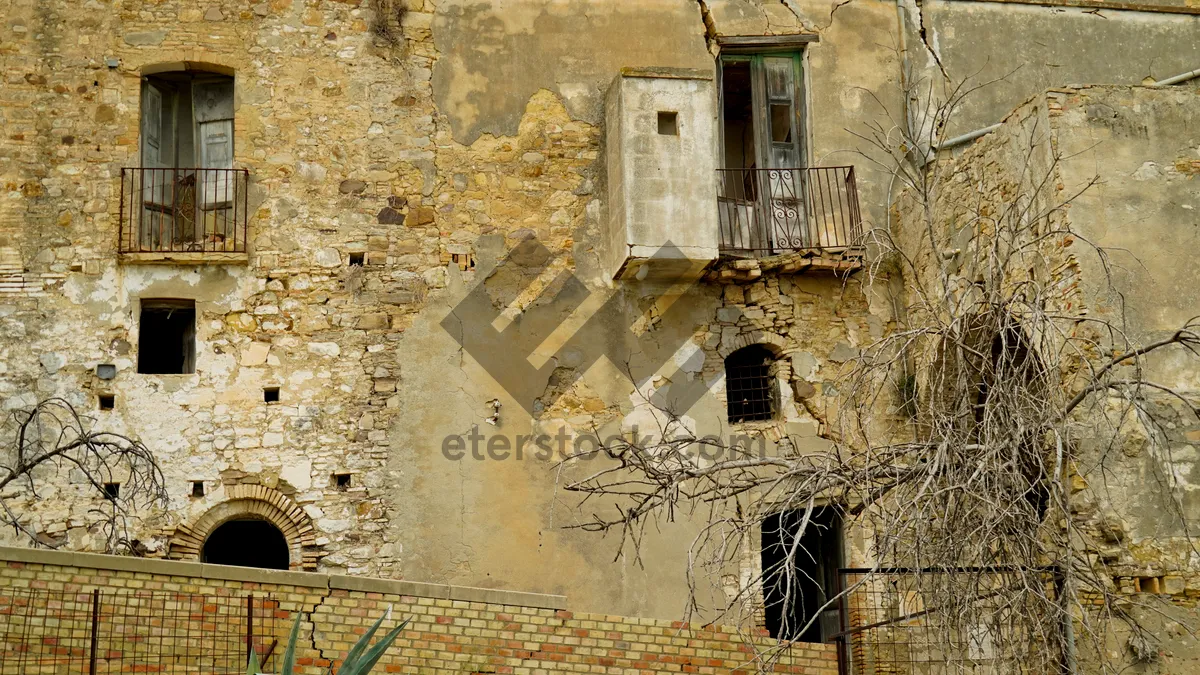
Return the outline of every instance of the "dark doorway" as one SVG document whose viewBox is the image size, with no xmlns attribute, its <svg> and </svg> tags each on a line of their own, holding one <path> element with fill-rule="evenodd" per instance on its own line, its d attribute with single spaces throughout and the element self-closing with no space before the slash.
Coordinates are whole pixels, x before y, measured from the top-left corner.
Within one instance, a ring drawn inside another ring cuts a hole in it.
<svg viewBox="0 0 1200 675">
<path fill-rule="evenodd" d="M 149 374 L 186 374 L 194 372 L 196 315 L 194 300 L 156 300 L 144 299 L 141 304 L 138 352 L 138 372 Z"/>
<path fill-rule="evenodd" d="M 837 571 L 841 564 L 842 552 L 841 517 L 833 507 L 814 508 L 810 519 L 797 545 L 796 536 L 806 515 L 803 509 L 783 511 L 763 519 L 761 535 L 761 554 L 766 627 L 773 638 L 806 642 L 826 642 L 833 633 L 839 632 L 839 609 L 836 603 L 822 611 L 820 617 L 806 630 L 802 630 L 828 600 L 836 595 Z"/>
<path fill-rule="evenodd" d="M 281 531 L 269 522 L 262 520 L 233 520 L 220 525 L 209 535 L 202 548 L 201 561 L 207 563 L 282 570 L 288 570 L 290 557 L 287 542 Z"/>
</svg>

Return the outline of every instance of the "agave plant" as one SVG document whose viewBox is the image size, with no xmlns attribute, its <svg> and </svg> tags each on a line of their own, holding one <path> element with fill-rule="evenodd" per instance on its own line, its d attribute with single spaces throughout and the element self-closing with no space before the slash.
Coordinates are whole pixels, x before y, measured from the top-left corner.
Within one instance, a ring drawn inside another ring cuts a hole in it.
<svg viewBox="0 0 1200 675">
<path fill-rule="evenodd" d="M 408 618 L 398 624 L 373 646 L 368 645 L 382 623 L 391 613 L 390 607 L 353 646 L 338 669 L 338 675 L 367 675 L 409 622 Z M 293 675 L 296 646 L 302 613 L 297 612 L 289 637 L 280 668 L 279 675 Z M 259 675 L 260 669 L 256 651 L 251 649 L 246 675 Z"/>
</svg>

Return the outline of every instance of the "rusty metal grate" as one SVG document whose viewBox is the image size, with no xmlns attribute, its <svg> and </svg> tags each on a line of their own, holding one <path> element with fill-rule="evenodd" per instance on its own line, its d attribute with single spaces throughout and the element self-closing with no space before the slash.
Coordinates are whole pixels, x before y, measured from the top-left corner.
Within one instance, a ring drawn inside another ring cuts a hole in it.
<svg viewBox="0 0 1200 675">
<path fill-rule="evenodd" d="M 246 253 L 248 214 L 248 170 L 217 168 L 175 168 L 122 168 L 121 173 L 121 201 L 119 211 L 120 234 L 118 247 L 120 253 Z"/>
<path fill-rule="evenodd" d="M 1056 605 L 1061 577 L 1053 568 L 980 567 L 936 569 L 841 569 L 839 582 L 849 591 L 842 604 L 842 631 L 832 637 L 839 645 L 839 665 L 842 675 L 1039 675 L 1060 670 L 1062 651 L 1061 619 Z M 972 602 L 955 605 L 955 621 L 942 621 L 941 616 L 946 609 L 937 603 L 949 593 Z M 1037 592 L 1026 592 L 1031 584 Z M 1031 623 L 1030 617 L 1043 617 Z"/>
<path fill-rule="evenodd" d="M 82 674 L 200 672 L 212 675 L 243 675 L 248 657 L 248 644 L 265 657 L 270 657 L 279 609 L 271 596 L 203 595 L 158 591 L 59 590 L 32 588 L 8 588 L 0 590 L 0 675 Z"/>
<path fill-rule="evenodd" d="M 861 245 L 861 216 L 853 166 L 810 168 L 718 169 L 718 201 L 720 232 L 720 247 L 723 253 L 747 255 L 769 255 L 808 250 L 817 251 L 844 250 Z"/>
</svg>

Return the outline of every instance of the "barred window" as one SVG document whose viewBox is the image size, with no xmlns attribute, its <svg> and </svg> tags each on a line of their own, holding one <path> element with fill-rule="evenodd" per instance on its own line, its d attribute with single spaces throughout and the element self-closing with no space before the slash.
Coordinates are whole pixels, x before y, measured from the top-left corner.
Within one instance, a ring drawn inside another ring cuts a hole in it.
<svg viewBox="0 0 1200 675">
<path fill-rule="evenodd" d="M 774 355 L 771 351 L 761 345 L 752 345 L 736 351 L 725 359 L 726 385 L 728 419 L 730 423 L 764 420 L 769 420 L 774 417 L 776 405 L 773 369 Z"/>
</svg>

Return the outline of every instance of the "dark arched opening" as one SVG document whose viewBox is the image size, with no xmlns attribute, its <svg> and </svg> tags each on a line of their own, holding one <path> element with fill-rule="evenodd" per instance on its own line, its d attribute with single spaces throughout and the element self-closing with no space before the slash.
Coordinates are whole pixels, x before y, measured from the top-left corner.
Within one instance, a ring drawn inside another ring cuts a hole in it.
<svg viewBox="0 0 1200 675">
<path fill-rule="evenodd" d="M 290 556 L 287 542 L 282 532 L 267 520 L 231 520 L 215 528 L 204 543 L 201 554 L 201 561 L 207 563 L 284 570 L 289 569 Z"/>
</svg>

